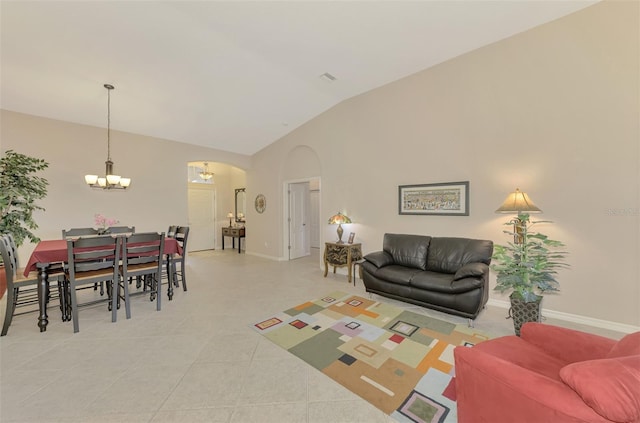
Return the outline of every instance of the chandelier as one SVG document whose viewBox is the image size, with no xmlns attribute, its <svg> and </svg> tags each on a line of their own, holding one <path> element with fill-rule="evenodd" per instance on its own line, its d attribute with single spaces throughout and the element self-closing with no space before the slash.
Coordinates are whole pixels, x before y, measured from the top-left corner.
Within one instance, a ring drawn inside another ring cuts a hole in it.
<svg viewBox="0 0 640 423">
<path fill-rule="evenodd" d="M 203 171 L 199 173 L 200 178 L 206 181 L 207 181 L 213 178 L 214 174 L 213 172 L 209 172 L 208 165 L 208 164 L 206 161 L 204 164 L 204 169 Z"/>
<path fill-rule="evenodd" d="M 105 163 L 106 167 L 105 176 L 91 175 L 85 175 L 85 180 L 86 184 L 93 188 L 106 189 L 126 189 L 131 184 L 131 179 L 129 178 L 122 177 L 113 173 L 113 162 L 110 155 L 110 93 L 114 88 L 114 86 L 109 84 L 104 84 L 108 94 L 107 109 L 107 159 Z"/>
</svg>

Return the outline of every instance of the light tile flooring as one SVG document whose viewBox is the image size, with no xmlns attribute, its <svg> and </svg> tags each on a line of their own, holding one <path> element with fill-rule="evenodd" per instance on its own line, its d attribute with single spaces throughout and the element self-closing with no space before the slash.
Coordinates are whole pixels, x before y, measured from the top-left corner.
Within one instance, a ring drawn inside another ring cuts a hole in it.
<svg viewBox="0 0 640 423">
<path fill-rule="evenodd" d="M 188 258 L 188 293 L 178 289 L 172 302 L 164 301 L 162 311 L 158 312 L 146 296 L 132 300 L 132 318 L 126 321 L 123 311 L 114 325 L 104 304 L 80 310 L 80 333 L 73 334 L 72 324 L 60 322 L 57 308 L 51 306 L 48 332 L 38 333 L 35 314 L 16 316 L 7 336 L 0 339 L 0 422 L 7 422 L 287 422 L 368 422 L 394 422 L 389 417 L 294 356 L 277 347 L 251 329 L 250 325 L 275 312 L 337 290 L 366 296 L 361 280 L 354 286 L 346 282 L 346 276 L 338 274 L 323 278 L 317 249 L 310 257 L 287 262 L 277 262 L 228 250 L 191 253 Z M 512 322 L 505 319 L 506 310 L 489 306 L 476 321 L 476 327 L 494 336 L 513 334 Z M 375 296 L 379 300 L 462 324 L 467 320 Z M 549 320 L 549 322 L 619 338 L 620 334 Z"/>
</svg>

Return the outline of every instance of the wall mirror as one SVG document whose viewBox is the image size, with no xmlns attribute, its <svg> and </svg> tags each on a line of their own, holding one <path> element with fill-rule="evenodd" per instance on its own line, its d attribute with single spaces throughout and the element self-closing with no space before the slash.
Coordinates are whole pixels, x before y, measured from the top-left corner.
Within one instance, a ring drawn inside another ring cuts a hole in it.
<svg viewBox="0 0 640 423">
<path fill-rule="evenodd" d="M 235 190 L 235 218 L 236 222 L 245 222 L 246 218 L 246 195 L 245 188 L 239 188 Z"/>
</svg>

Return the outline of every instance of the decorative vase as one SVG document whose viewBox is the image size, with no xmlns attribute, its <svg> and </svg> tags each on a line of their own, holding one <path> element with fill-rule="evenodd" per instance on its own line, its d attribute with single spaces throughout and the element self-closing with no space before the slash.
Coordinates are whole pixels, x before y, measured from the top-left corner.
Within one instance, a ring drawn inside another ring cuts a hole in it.
<svg viewBox="0 0 640 423">
<path fill-rule="evenodd" d="M 97 234 L 100 235 L 104 235 L 109 233 L 109 228 L 100 228 L 97 230 Z"/>
<path fill-rule="evenodd" d="M 514 292 L 510 296 L 511 307 L 509 310 L 509 315 L 513 320 L 514 327 L 516 335 L 520 337 L 520 330 L 522 325 L 527 322 L 540 322 L 541 318 L 541 312 L 540 314 L 541 306 L 542 296 L 537 296 L 536 301 L 532 302 L 526 302 L 523 300 L 514 296 Z"/>
</svg>

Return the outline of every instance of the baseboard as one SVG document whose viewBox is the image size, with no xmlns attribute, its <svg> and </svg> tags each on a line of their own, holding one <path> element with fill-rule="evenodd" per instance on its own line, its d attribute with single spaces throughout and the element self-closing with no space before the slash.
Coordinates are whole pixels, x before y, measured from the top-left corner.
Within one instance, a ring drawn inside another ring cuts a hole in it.
<svg viewBox="0 0 640 423">
<path fill-rule="evenodd" d="M 616 322 L 609 321 L 578 315 L 562 312 L 542 308 L 542 313 L 544 317 L 552 318 L 591 326 L 610 330 L 623 333 L 631 333 L 640 331 L 640 327 Z M 506 309 L 510 309 L 510 302 L 503 300 L 489 299 L 487 303 L 489 305 Z"/>
</svg>

